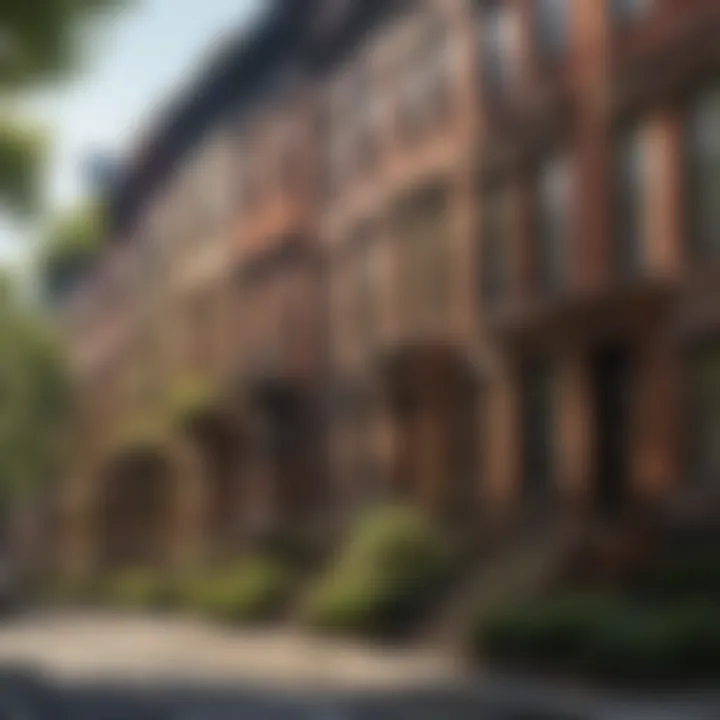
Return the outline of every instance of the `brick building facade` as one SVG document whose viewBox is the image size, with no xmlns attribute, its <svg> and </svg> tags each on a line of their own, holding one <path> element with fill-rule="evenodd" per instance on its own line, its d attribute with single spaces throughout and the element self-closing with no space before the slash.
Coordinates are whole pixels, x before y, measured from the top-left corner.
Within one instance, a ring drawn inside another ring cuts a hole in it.
<svg viewBox="0 0 720 720">
<path fill-rule="evenodd" d="M 153 130 L 113 202 L 113 226 L 106 253 L 67 302 L 67 328 L 80 387 L 81 448 L 68 485 L 64 553 L 78 567 L 154 560 L 161 562 L 235 552 L 256 532 L 307 526 L 323 533 L 367 504 L 392 497 L 416 502 L 449 522 L 472 527 L 497 518 L 567 512 L 609 520 L 640 504 L 709 497 L 719 485 L 720 410 L 716 259 L 720 257 L 720 95 L 718 83 L 720 6 L 712 0 L 427 0 L 406 1 L 273 3 L 253 31 L 227 45 L 196 86 Z"/>
</svg>

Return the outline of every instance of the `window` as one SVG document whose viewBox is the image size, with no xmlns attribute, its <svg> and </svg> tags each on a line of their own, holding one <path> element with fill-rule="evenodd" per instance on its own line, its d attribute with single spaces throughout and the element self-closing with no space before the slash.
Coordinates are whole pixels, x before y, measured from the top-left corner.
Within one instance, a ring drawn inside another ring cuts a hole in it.
<svg viewBox="0 0 720 720">
<path fill-rule="evenodd" d="M 645 201 L 646 179 L 646 152 L 645 137 L 640 129 L 635 129 L 620 139 L 616 151 L 615 203 L 616 217 L 614 257 L 616 270 L 623 279 L 634 276 L 642 269 L 644 243 L 646 235 L 645 221 L 646 205 Z"/>
<path fill-rule="evenodd" d="M 358 342 L 364 347 L 372 342 L 374 333 L 376 316 L 375 307 L 375 293 L 374 242 L 372 225 L 363 225 L 353 239 L 354 246 L 352 250 L 353 254 L 351 258 L 353 262 L 352 274 L 354 289 L 354 297 L 355 319 Z"/>
<path fill-rule="evenodd" d="M 692 110 L 688 124 L 688 184 L 689 194 L 688 203 L 694 254 L 699 259 L 720 259 L 720 166 L 720 85 L 701 98 Z"/>
<path fill-rule="evenodd" d="M 480 243 L 480 284 L 483 303 L 493 306 L 506 295 L 509 278 L 509 259 L 513 242 L 514 202 L 512 188 L 505 187 L 489 193 L 484 202 L 481 242 Z"/>
<path fill-rule="evenodd" d="M 514 24 L 510 9 L 500 3 L 493 3 L 485 6 L 480 19 L 481 24 L 479 37 L 483 84 L 486 92 L 492 95 L 499 95 L 504 93 L 510 84 L 513 72 L 512 59 L 512 35 Z"/>
<path fill-rule="evenodd" d="M 610 7 L 613 20 L 616 25 L 623 26 L 633 23 L 645 14 L 650 8 L 654 0 L 610 0 Z"/>
<path fill-rule="evenodd" d="M 697 350 L 690 364 L 690 386 L 691 390 L 690 407 L 691 469 L 691 474 L 698 487 L 720 487 L 720 345 L 716 342 Z"/>
<path fill-rule="evenodd" d="M 552 61 L 557 60 L 564 56 L 568 48 L 569 30 L 569 0 L 535 0 L 535 28 L 537 48 L 542 57 Z"/>
<path fill-rule="evenodd" d="M 417 290 L 417 303 L 425 310 L 437 310 L 442 312 L 446 306 L 449 292 L 447 243 L 449 239 L 445 198 L 438 194 L 428 194 L 418 207 L 418 217 L 415 225 L 416 277 L 418 281 Z"/>
<path fill-rule="evenodd" d="M 537 279 L 540 290 L 545 293 L 552 293 L 562 288 L 565 282 L 569 248 L 571 175 L 568 160 L 563 157 L 552 160 L 541 169 L 538 183 L 536 227 L 537 235 Z"/>
<path fill-rule="evenodd" d="M 428 314 L 443 315 L 446 309 L 450 289 L 448 273 L 449 261 L 447 246 L 449 239 L 447 200 L 443 192 L 434 187 L 410 198 L 399 207 L 397 213 L 397 233 L 404 246 L 403 277 L 402 291 L 411 318 L 427 318 Z"/>
</svg>

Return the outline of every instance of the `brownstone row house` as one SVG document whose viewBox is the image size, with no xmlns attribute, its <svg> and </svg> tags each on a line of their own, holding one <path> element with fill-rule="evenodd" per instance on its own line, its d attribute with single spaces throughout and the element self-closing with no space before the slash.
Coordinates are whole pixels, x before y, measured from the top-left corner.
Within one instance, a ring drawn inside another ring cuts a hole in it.
<svg viewBox="0 0 720 720">
<path fill-rule="evenodd" d="M 182 561 L 237 551 L 254 533 L 302 528 L 325 534 L 366 504 L 396 497 L 417 503 L 458 527 L 473 528 L 489 520 L 566 512 L 607 521 L 640 504 L 708 498 L 720 488 L 720 346 L 717 342 L 720 244 L 720 4 L 712 0 L 469 0 L 361 1 L 272 2 L 254 30 L 228 44 L 195 85 L 149 134 L 113 201 L 113 227 L 104 256 L 67 299 L 64 310 L 80 388 L 80 447 L 67 492 L 65 555 L 80 567 L 144 561 Z"/>
</svg>

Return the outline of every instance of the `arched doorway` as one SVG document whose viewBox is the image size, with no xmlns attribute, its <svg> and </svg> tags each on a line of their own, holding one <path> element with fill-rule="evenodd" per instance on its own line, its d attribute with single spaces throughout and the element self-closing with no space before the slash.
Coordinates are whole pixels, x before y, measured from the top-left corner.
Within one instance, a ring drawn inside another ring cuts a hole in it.
<svg viewBox="0 0 720 720">
<path fill-rule="evenodd" d="M 148 447 L 125 451 L 111 460 L 102 473 L 99 511 L 97 516 L 100 551 L 99 563 L 102 570 L 166 565 L 171 557 L 173 536 L 174 482 L 172 464 L 161 449 Z"/>
<path fill-rule="evenodd" d="M 395 493 L 401 500 L 419 504 L 434 514 L 453 522 L 470 521 L 476 511 L 479 494 L 477 486 L 478 389 L 468 366 L 452 349 L 432 346 L 409 349 L 393 357 L 384 369 L 384 380 L 395 428 L 395 455 L 393 481 Z"/>
<path fill-rule="evenodd" d="M 183 430 L 185 436 L 195 447 L 202 459 L 205 508 L 206 549 L 212 559 L 217 560 L 227 559 L 239 551 L 243 540 L 244 476 L 245 472 L 243 448 L 244 444 L 239 419 L 217 408 L 207 408 L 185 419 Z"/>
</svg>

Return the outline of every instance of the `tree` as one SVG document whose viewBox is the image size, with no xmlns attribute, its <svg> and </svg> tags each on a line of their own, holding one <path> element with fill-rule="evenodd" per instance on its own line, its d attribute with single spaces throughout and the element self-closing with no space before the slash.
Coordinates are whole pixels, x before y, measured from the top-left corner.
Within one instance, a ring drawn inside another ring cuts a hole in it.
<svg viewBox="0 0 720 720">
<path fill-rule="evenodd" d="M 3 0 L 0 4 L 0 100 L 5 111 L 0 115 L 0 209 L 20 214 L 32 210 L 37 202 L 38 175 L 43 163 L 46 145 L 41 134 L 11 116 L 12 97 L 17 93 L 50 81 L 55 81 L 75 68 L 84 51 L 87 25 L 120 4 L 120 0 Z"/>
<path fill-rule="evenodd" d="M 41 286 L 46 299 L 51 301 L 62 297 L 91 265 L 101 249 L 105 228 L 105 216 L 104 209 L 98 202 L 91 205 L 82 206 L 56 218 L 51 225 L 41 248 L 39 261 Z"/>
<path fill-rule="evenodd" d="M 63 458 L 65 431 L 71 406 L 71 398 L 69 374 L 60 345 L 49 328 L 28 308 L 18 300 L 10 281 L 6 276 L 3 281 L 2 298 L 0 302 L 0 421 L 0 502 L 5 512 L 16 503 L 34 497 L 53 476 Z"/>
</svg>

